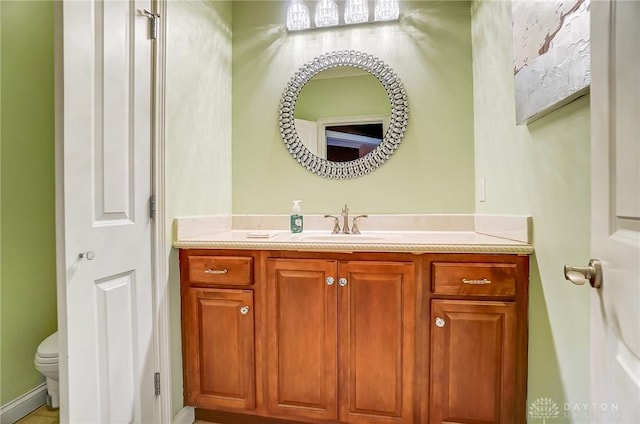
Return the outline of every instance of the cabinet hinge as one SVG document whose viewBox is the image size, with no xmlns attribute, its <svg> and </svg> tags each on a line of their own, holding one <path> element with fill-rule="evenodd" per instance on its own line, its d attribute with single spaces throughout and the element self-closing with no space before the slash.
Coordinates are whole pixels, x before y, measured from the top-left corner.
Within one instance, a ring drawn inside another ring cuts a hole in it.
<svg viewBox="0 0 640 424">
<path fill-rule="evenodd" d="M 155 218 L 156 214 L 156 200 L 155 195 L 151 195 L 149 199 L 149 215 L 151 218 Z"/>
<path fill-rule="evenodd" d="M 160 394 L 160 373 L 158 372 L 157 371 L 154 375 L 154 386 L 155 396 L 159 396 Z"/>
<path fill-rule="evenodd" d="M 151 12 L 145 9 L 139 12 L 143 15 L 150 19 L 150 28 L 149 35 L 151 40 L 153 40 L 157 39 L 158 25 L 158 21 L 160 17 L 159 13 Z"/>
</svg>

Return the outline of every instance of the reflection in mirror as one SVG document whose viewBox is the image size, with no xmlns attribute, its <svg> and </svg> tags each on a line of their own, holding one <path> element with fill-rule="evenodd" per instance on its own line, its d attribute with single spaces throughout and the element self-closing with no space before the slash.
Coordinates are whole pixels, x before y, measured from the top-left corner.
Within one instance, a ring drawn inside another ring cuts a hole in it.
<svg viewBox="0 0 640 424">
<path fill-rule="evenodd" d="M 346 179 L 363 176 L 373 171 L 386 162 L 397 149 L 402 141 L 408 122 L 408 100 L 403 84 L 390 67 L 374 56 L 362 52 L 345 50 L 331 52 L 315 58 L 298 69 L 287 84 L 279 105 L 279 125 L 282 138 L 289 152 L 298 163 L 313 173 L 327 178 Z"/>
<path fill-rule="evenodd" d="M 326 151 L 326 158 L 331 161 L 335 161 L 342 162 L 354 160 L 364 156 L 376 148 L 382 142 L 383 136 L 383 127 L 382 122 L 370 124 L 362 124 L 358 123 L 349 125 L 338 125 L 325 127 Z"/>
<path fill-rule="evenodd" d="M 296 130 L 302 142 L 313 154 L 330 161 L 343 162 L 359 159 L 375 149 L 382 141 L 389 126 L 391 107 L 386 91 L 378 79 L 368 72 L 354 67 L 345 66 L 325 70 L 314 76 L 303 88 L 298 98 L 294 113 Z"/>
</svg>

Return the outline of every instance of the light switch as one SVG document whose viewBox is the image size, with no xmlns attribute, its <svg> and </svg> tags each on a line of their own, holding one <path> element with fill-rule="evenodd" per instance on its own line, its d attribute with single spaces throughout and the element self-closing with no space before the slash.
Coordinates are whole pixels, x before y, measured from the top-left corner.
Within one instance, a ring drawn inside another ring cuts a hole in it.
<svg viewBox="0 0 640 424">
<path fill-rule="evenodd" d="M 486 191 L 485 180 L 482 176 L 478 181 L 478 201 L 481 202 L 486 202 Z"/>
</svg>

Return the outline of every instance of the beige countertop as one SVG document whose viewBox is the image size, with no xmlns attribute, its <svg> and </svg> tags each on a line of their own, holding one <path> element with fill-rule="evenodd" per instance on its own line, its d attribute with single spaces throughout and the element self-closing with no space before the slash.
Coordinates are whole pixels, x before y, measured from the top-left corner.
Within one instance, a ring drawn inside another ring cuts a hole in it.
<svg viewBox="0 0 640 424">
<path fill-rule="evenodd" d="M 478 223 L 478 216 L 458 215 L 451 219 L 436 219 L 434 225 L 424 225 L 418 230 L 407 230 L 400 225 L 394 225 L 401 230 L 387 229 L 383 231 L 362 230 L 362 234 L 357 235 L 333 234 L 327 230 L 318 230 L 316 225 L 311 225 L 312 230 L 306 230 L 299 234 L 293 234 L 285 229 L 272 227 L 282 227 L 281 219 L 276 220 L 273 216 L 249 219 L 245 216 L 179 218 L 174 221 L 174 247 L 182 249 L 231 249 L 276 250 L 354 252 L 401 252 L 416 253 L 439 252 L 472 253 L 526 254 L 533 253 L 533 247 L 528 238 L 529 217 L 493 217 Z M 398 222 L 407 222 L 407 216 L 397 216 Z M 314 217 L 310 217 L 309 222 L 315 222 Z M 394 226 L 387 223 L 386 228 Z M 394 218 L 386 220 L 396 222 Z M 423 215 L 420 219 L 426 222 Z M 326 220 L 322 225 L 327 226 Z M 270 224 L 265 228 L 264 223 Z M 410 218 L 416 220 L 415 215 Z"/>
</svg>

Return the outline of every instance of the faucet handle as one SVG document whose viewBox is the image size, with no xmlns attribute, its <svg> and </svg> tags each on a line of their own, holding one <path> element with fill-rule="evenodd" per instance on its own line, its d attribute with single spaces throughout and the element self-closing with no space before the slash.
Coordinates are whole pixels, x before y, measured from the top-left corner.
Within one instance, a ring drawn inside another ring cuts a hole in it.
<svg viewBox="0 0 640 424">
<path fill-rule="evenodd" d="M 340 233 L 340 230 L 339 217 L 337 216 L 327 214 L 323 216 L 325 217 L 323 218 L 334 218 L 334 227 L 332 231 L 332 234 L 336 234 Z"/>
<path fill-rule="evenodd" d="M 361 234 L 360 229 L 359 231 L 358 225 L 357 223 L 359 218 L 366 218 L 369 216 L 365 214 L 361 215 L 359 215 L 353 218 L 353 220 L 351 232 L 353 234 Z"/>
</svg>

